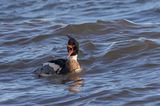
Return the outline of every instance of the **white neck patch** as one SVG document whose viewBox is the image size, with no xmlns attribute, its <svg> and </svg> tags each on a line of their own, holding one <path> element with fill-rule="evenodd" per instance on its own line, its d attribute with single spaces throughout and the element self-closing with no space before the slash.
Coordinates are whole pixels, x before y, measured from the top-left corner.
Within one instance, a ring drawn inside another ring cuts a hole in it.
<svg viewBox="0 0 160 106">
<path fill-rule="evenodd" d="M 73 55 L 75 56 L 71 56 L 70 55 L 69 60 L 76 60 L 77 62 L 77 55 Z"/>
</svg>

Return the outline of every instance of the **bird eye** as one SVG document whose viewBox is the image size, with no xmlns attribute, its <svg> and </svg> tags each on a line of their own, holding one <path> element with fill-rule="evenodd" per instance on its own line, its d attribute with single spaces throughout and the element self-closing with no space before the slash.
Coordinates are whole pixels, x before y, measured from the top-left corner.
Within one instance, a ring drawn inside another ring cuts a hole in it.
<svg viewBox="0 0 160 106">
<path fill-rule="evenodd" d="M 69 45 L 68 44 L 67 49 L 71 51 L 72 50 L 74 49 Z"/>
</svg>

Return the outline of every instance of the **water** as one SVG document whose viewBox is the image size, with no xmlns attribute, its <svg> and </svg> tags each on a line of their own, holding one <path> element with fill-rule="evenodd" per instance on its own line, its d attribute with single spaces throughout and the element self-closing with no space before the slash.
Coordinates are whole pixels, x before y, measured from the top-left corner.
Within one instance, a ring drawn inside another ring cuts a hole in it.
<svg viewBox="0 0 160 106">
<path fill-rule="evenodd" d="M 74 0 L 17 0 L 0 0 L 0 80 L 0 105 L 5 106 L 26 106 L 30 105 L 37 106 L 55 106 L 59 105 L 70 106 L 83 106 L 81 105 L 91 106 L 159 106 L 160 104 L 160 82 L 160 63 L 160 35 L 160 1 L 156 0 L 102 0 L 98 1 Z M 38 78 L 32 72 L 43 63 L 51 59 L 60 58 L 66 58 L 67 53 L 66 52 L 67 34 L 74 36 L 79 41 L 80 45 L 79 61 L 83 70 L 81 74 L 73 77 L 83 80 L 77 82 L 71 81 L 66 83 L 62 83 L 59 77 L 51 78 Z"/>
</svg>

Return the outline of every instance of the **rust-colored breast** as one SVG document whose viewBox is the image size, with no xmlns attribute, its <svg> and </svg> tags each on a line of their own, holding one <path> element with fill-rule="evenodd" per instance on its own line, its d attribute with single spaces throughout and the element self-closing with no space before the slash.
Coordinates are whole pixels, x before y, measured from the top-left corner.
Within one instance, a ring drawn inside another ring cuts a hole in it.
<svg viewBox="0 0 160 106">
<path fill-rule="evenodd" d="M 75 60 L 68 60 L 67 63 L 68 68 L 70 72 L 74 72 L 76 69 L 80 69 L 80 67 L 79 63 Z"/>
</svg>

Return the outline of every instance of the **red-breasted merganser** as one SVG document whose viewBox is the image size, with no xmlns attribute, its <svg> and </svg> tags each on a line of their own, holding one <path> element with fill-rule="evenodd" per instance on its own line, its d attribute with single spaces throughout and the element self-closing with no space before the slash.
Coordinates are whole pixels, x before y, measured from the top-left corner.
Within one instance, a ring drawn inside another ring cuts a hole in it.
<svg viewBox="0 0 160 106">
<path fill-rule="evenodd" d="M 42 67 L 35 71 L 39 76 L 49 76 L 57 74 L 60 75 L 71 73 L 76 72 L 74 73 L 79 73 L 81 70 L 80 66 L 77 59 L 78 54 L 79 50 L 79 43 L 72 37 L 68 36 L 69 40 L 68 41 L 67 48 L 68 54 L 67 59 L 62 59 L 52 60 L 47 62 L 42 65 Z"/>
</svg>

